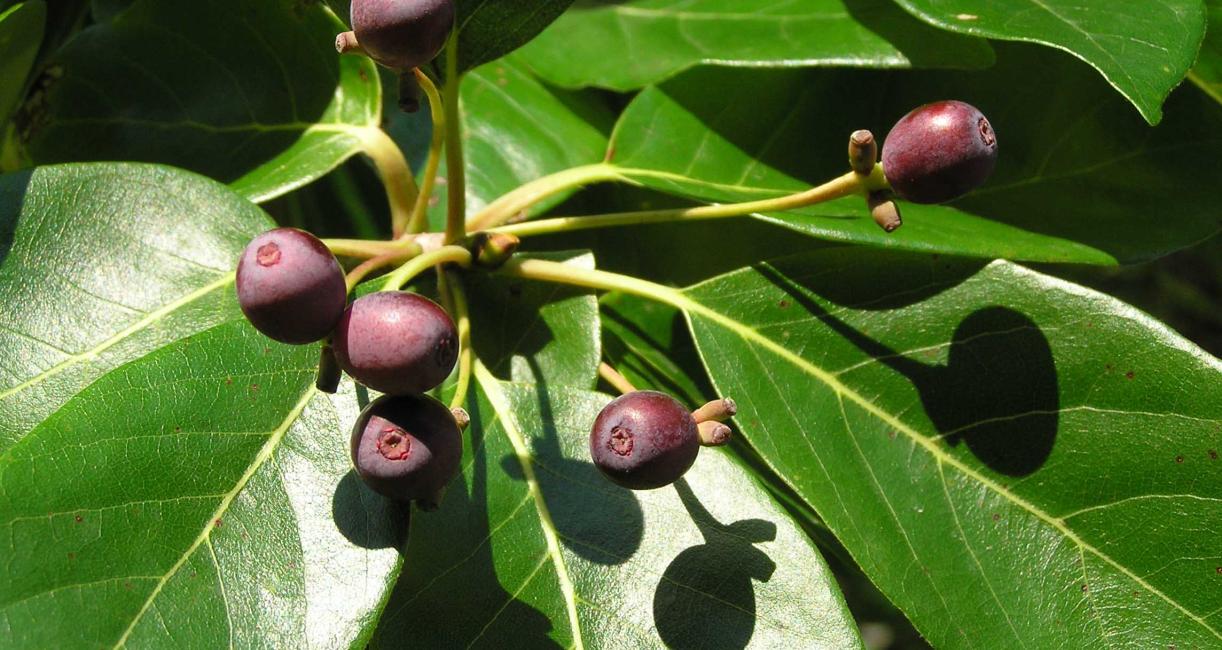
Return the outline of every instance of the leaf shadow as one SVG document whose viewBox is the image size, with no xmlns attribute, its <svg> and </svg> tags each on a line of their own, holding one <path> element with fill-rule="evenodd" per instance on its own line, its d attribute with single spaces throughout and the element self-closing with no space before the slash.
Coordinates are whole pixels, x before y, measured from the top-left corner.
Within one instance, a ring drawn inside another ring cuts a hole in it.
<svg viewBox="0 0 1222 650">
<path fill-rule="evenodd" d="M 704 543 L 684 549 L 666 568 L 654 594 L 653 611 L 657 631 L 666 645 L 675 650 L 696 649 L 737 650 L 746 647 L 754 634 L 757 610 L 753 581 L 768 582 L 777 568 L 776 562 L 754 544 L 776 540 L 777 528 L 773 522 L 757 519 L 744 520 L 722 525 L 703 506 L 685 479 L 681 479 L 674 484 L 680 499 L 704 538 Z M 737 610 L 733 615 L 726 615 L 722 608 Z M 710 599 L 719 606 L 715 611 L 709 608 Z"/>
<path fill-rule="evenodd" d="M 608 481 L 591 462 L 571 459 L 563 455 L 550 397 L 540 373 L 534 368 L 536 377 L 540 378 L 537 394 L 541 421 L 546 424 L 542 435 L 535 438 L 531 447 L 537 481 L 561 542 L 570 550 L 587 560 L 601 565 L 617 565 L 628 561 L 640 548 L 644 534 L 644 515 L 639 500 L 633 492 L 615 485 Z M 518 458 L 506 455 L 501 462 L 503 470 L 517 481 L 525 480 Z M 597 504 L 592 503 L 592 497 L 598 499 Z M 596 413 L 590 415 L 591 423 Z"/>
<path fill-rule="evenodd" d="M 26 170 L 0 176 L 0 267 L 2 267 L 12 248 L 16 232 L 22 218 L 25 199 L 33 174 L 33 170 Z"/>
<path fill-rule="evenodd" d="M 980 461 L 995 472 L 1014 477 L 1025 477 L 1040 469 L 1052 453 L 1058 431 L 1060 403 L 1058 377 L 1050 345 L 1039 326 L 1027 315 L 1002 305 L 976 309 L 959 323 L 949 343 L 948 363 L 933 365 L 920 362 L 871 338 L 828 313 L 809 294 L 821 295 L 818 286 L 810 286 L 783 275 L 764 263 L 755 269 L 818 319 L 876 361 L 905 376 L 916 389 L 929 419 L 946 442 L 954 446 L 963 442 Z M 905 303 L 914 297 L 906 293 Z"/>
</svg>

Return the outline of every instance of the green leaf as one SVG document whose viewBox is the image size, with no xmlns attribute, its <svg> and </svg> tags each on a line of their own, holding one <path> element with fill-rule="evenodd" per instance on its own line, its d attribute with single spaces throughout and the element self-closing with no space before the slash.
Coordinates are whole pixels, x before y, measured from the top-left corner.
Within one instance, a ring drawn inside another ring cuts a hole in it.
<svg viewBox="0 0 1222 650">
<path fill-rule="evenodd" d="M 42 0 L 29 0 L 0 12 L 0 129 L 4 128 L 13 110 L 20 101 L 30 72 L 42 41 L 46 18 L 46 7 Z"/>
<path fill-rule="evenodd" d="M 471 308 L 473 345 L 478 358 L 500 379 L 590 390 L 596 382 L 600 360 L 600 326 L 597 301 L 592 290 L 566 286 L 527 282 L 493 274 L 472 275 L 465 287 Z M 558 253 L 526 256 L 564 262 L 583 269 L 594 269 L 594 257 L 587 253 Z"/>
<path fill-rule="evenodd" d="M 899 605 L 934 646 L 1212 647 L 1222 639 L 1222 592 L 1215 588 L 1222 549 L 1222 478 L 1218 445 L 1222 422 L 1222 364 L 1153 320 L 1106 296 L 1001 261 L 988 264 L 847 248 L 758 265 L 699 285 L 671 298 L 687 311 L 698 348 L 719 391 L 738 399 L 737 425 L 778 474 L 812 505 L 880 588 Z"/>
<path fill-rule="evenodd" d="M 1110 84 L 1133 104 L 1150 124 L 1157 124 L 1162 118 L 1162 104 L 1172 89 L 1180 83 L 1194 62 L 1205 32 L 1206 15 L 1203 0 L 1130 0 L 1120 3 L 1109 0 L 1004 0 L 982 3 L 977 0 L 897 0 L 898 4 L 928 23 L 954 32 L 987 38 L 1038 43 L 1066 51 L 1097 69 Z"/>
<path fill-rule="evenodd" d="M 789 0 L 701 0 L 679 3 L 668 0 L 629 0 L 611 3 L 595 0 L 582 0 L 516 55 L 534 71 L 550 82 L 566 87 L 596 86 L 625 91 L 655 83 L 698 64 L 750 67 L 843 66 L 882 68 L 932 67 L 971 68 L 988 66 L 993 60 L 991 49 L 983 39 L 961 37 L 923 25 L 887 0 L 808 0 L 798 5 Z"/>
<path fill-rule="evenodd" d="M 983 188 L 952 204 L 935 206 L 902 204 L 905 226 L 889 236 L 873 224 L 861 199 L 852 197 L 793 212 L 759 217 L 816 237 L 901 249 L 1039 261 L 1105 264 L 1146 260 L 1192 244 L 1219 232 L 1211 169 L 1195 157 L 1222 157 L 1222 142 L 1212 135 L 1222 128 L 1222 110 L 1189 88 L 1173 95 L 1165 121 L 1160 127 L 1149 129 L 1095 75 L 1070 57 L 1038 47 L 998 44 L 998 67 L 986 72 L 925 72 L 785 71 L 747 72 L 709 68 L 692 71 L 662 86 L 644 91 L 626 110 L 616 130 L 614 163 L 626 169 L 626 174 L 652 187 L 712 201 L 756 199 L 799 190 L 845 172 L 844 149 L 848 132 L 868 127 L 881 137 L 893 122 L 913 107 L 934 99 L 957 96 L 982 108 L 998 132 L 1000 157 L 995 174 Z"/>
<path fill-rule="evenodd" d="M 0 550 L 0 614 L 13 647 L 176 646 L 184 639 L 206 646 L 346 647 L 367 634 L 398 569 L 405 528 L 403 514 L 366 490 L 351 473 L 344 435 L 359 407 L 351 383 L 338 397 L 321 396 L 312 388 L 317 349 L 273 344 L 246 324 L 233 297 L 232 267 L 248 238 L 272 225 L 260 210 L 215 182 L 178 170 L 129 163 L 56 166 L 0 178 L 0 282 L 2 370 L 0 394 Z"/>
<path fill-rule="evenodd" d="M 574 0 L 457 0 L 457 20 L 459 57 L 458 70 L 461 73 L 504 56 L 531 40 L 569 7 Z"/>
<path fill-rule="evenodd" d="M 114 19 L 85 29 L 53 58 L 50 65 L 63 74 L 47 90 L 45 103 L 33 107 L 26 139 L 33 159 L 39 164 L 85 160 L 133 160 L 165 163 L 187 168 L 231 184 L 246 197 L 262 202 L 319 178 L 357 152 L 388 145 L 380 129 L 380 89 L 374 64 L 365 57 L 336 55 L 331 44 L 343 25 L 323 4 L 283 0 L 250 3 L 234 0 L 176 3 L 139 0 Z"/>
<path fill-rule="evenodd" d="M 462 81 L 461 103 L 465 153 L 468 213 L 473 214 L 491 201 L 527 182 L 568 168 L 600 162 L 604 157 L 608 140 L 607 132 L 614 120 L 605 107 L 586 95 L 552 89 L 542 84 L 519 66 L 506 61 L 496 61 L 467 74 Z M 430 214 L 434 229 L 443 229 L 446 202 L 445 191 L 440 191 Z M 532 210 L 537 213 L 557 204 L 564 194 L 540 203 Z"/>
<path fill-rule="evenodd" d="M 273 225 L 262 211 L 215 183 L 180 170 L 140 164 L 72 164 L 0 176 L 0 333 L 0 420 L 0 452 L 8 448 L 88 384 L 113 369 L 165 345 L 218 325 L 236 311 L 232 274 L 239 253 L 250 239 Z"/>
<path fill-rule="evenodd" d="M 1222 0 L 1206 0 L 1208 11 L 1208 26 L 1203 44 L 1194 68 L 1188 74 L 1188 79 L 1210 95 L 1216 101 L 1222 104 Z"/>
<path fill-rule="evenodd" d="M 613 486 L 588 461 L 588 426 L 609 398 L 595 393 L 500 382 L 481 366 L 477 371 L 479 393 L 471 398 L 472 427 L 467 431 L 463 480 L 452 485 L 439 511 L 415 518 L 403 573 L 374 640 L 374 646 L 503 646 L 508 638 L 517 647 L 690 647 L 858 647 L 862 645 L 829 571 L 811 543 L 753 479 L 720 450 L 703 450 L 692 470 L 675 487 L 636 493 Z"/>
<path fill-rule="evenodd" d="M 600 299 L 603 335 L 603 354 L 607 361 L 637 387 L 664 391 L 689 404 L 699 405 L 714 398 L 713 391 L 704 375 L 681 312 L 669 306 L 629 294 L 611 293 Z"/>
</svg>

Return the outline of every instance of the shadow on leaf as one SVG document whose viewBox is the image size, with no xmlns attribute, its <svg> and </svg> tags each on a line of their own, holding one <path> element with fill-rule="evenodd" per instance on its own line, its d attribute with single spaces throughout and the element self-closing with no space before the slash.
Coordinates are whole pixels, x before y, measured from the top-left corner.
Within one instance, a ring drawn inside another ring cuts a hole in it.
<svg viewBox="0 0 1222 650">
<path fill-rule="evenodd" d="M 394 502 L 379 495 L 366 486 L 353 470 L 349 470 L 338 483 L 332 499 L 332 515 L 337 528 L 353 544 L 366 549 L 402 548 L 406 540 L 410 521 L 410 511 L 407 505 Z"/>
<path fill-rule="evenodd" d="M 653 610 L 658 633 L 667 646 L 675 650 L 694 649 L 736 650 L 746 647 L 754 634 L 756 615 L 756 602 L 753 581 L 768 582 L 777 567 L 768 555 L 753 545 L 776 539 L 777 529 L 774 523 L 760 519 L 742 520 L 727 525 L 720 523 L 704 508 L 684 478 L 674 484 L 681 500 L 705 539 L 703 544 L 684 549 L 667 567 L 654 595 Z"/>
<path fill-rule="evenodd" d="M 1051 454 L 1058 430 L 1059 397 L 1058 378 L 1050 345 L 1037 324 L 1024 314 L 1003 306 L 990 306 L 973 311 L 957 326 L 950 343 L 947 365 L 931 365 L 916 361 L 865 335 L 831 315 L 808 295 L 811 289 L 763 264 L 755 269 L 787 293 L 815 317 L 877 361 L 903 375 L 916 387 L 927 415 L 941 435 L 952 445 L 964 442 L 975 456 L 993 471 L 1013 477 L 1027 476 L 1039 469 Z"/>
</svg>

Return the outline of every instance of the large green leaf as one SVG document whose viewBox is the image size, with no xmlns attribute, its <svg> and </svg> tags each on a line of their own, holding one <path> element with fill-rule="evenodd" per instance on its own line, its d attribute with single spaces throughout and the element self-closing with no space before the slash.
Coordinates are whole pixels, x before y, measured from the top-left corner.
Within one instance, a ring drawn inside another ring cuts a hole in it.
<svg viewBox="0 0 1222 650">
<path fill-rule="evenodd" d="M 473 344 L 476 354 L 495 376 L 508 380 L 589 390 L 596 383 L 600 359 L 600 325 L 598 303 L 593 291 L 575 287 L 526 282 L 493 274 L 474 275 L 466 284 L 471 311 Z M 595 259 L 588 253 L 560 253 L 556 254 L 530 255 L 564 262 L 583 269 L 593 269 Z"/>
<path fill-rule="evenodd" d="M 1215 588 L 1222 548 L 1222 479 L 1218 456 L 1222 421 L 1222 364 L 1151 319 L 1106 296 L 1001 261 L 988 264 L 851 249 L 837 249 L 755 266 L 694 287 L 671 299 L 686 309 L 701 354 L 718 389 L 739 399 L 738 426 L 778 474 L 814 507 L 866 571 L 935 646 L 951 647 L 1215 647 L 1222 638 L 1222 592 Z"/>
<path fill-rule="evenodd" d="M 624 91 L 649 85 L 695 65 L 710 64 L 749 67 L 787 67 L 825 65 L 864 67 L 984 67 L 994 60 L 988 44 L 981 39 L 961 37 L 923 25 L 887 0 L 808 0 L 798 5 L 790 0 L 627 0 L 620 2 L 582 0 L 519 53 L 523 61 L 544 79 L 565 87 L 597 86 Z"/>
<path fill-rule="evenodd" d="M 472 427 L 466 434 L 464 479 L 451 487 L 438 512 L 415 517 L 404 570 L 373 643 L 377 646 L 441 646 L 622 648 L 675 647 L 860 647 L 856 631 L 825 564 L 805 536 L 754 481 L 722 451 L 703 450 L 693 469 L 673 488 L 631 493 L 606 481 L 588 460 L 588 427 L 608 398 L 595 393 L 499 382 L 481 367 L 477 372 L 478 393 L 471 398 Z"/>
<path fill-rule="evenodd" d="M 1208 11 L 1208 29 L 1194 68 L 1188 73 L 1188 78 L 1217 101 L 1222 104 L 1222 0 L 1206 0 Z"/>
<path fill-rule="evenodd" d="M 458 71 L 462 72 L 502 57 L 529 41 L 537 35 L 571 5 L 574 0 L 457 0 L 457 12 L 458 46 L 459 50 Z"/>
<path fill-rule="evenodd" d="M 1205 32 L 1206 14 L 1202 0 L 1011 0 L 1000 0 L 983 3 L 976 0 L 897 0 L 898 4 L 926 22 L 955 32 L 990 38 L 1039 43 L 1067 51 L 1097 69 L 1110 84 L 1133 103 L 1150 124 L 1157 124 L 1162 118 L 1162 104 L 1170 91 L 1179 84 L 1193 64 Z"/>
<path fill-rule="evenodd" d="M 46 18 L 46 7 L 42 0 L 32 0 L 15 5 L 0 12 L 0 138 L 13 109 L 18 103 L 42 41 Z"/>
<path fill-rule="evenodd" d="M 904 205 L 905 227 L 888 236 L 870 221 L 863 200 L 853 197 L 785 214 L 767 214 L 760 217 L 817 237 L 896 248 L 1037 261 L 1104 263 L 1148 259 L 1197 242 L 1219 231 L 1211 168 L 1198 160 L 1222 157 L 1222 109 L 1189 87 L 1171 97 L 1166 122 L 1150 130 L 1088 69 L 1064 54 L 1032 46 L 998 44 L 999 66 L 987 72 L 925 72 L 787 71 L 747 72 L 710 68 L 692 71 L 658 88 L 645 90 L 626 110 L 616 130 L 613 161 L 630 176 L 659 189 L 713 201 L 754 199 L 796 190 L 843 172 L 846 135 L 856 128 L 871 128 L 881 137 L 893 122 L 915 105 L 951 96 L 976 103 L 990 118 L 998 134 L 1001 155 L 994 177 L 980 190 L 948 206 Z"/>
<path fill-rule="evenodd" d="M 178 3 L 139 0 L 111 20 L 84 30 L 57 54 L 50 63 L 63 74 L 50 86 L 44 103 L 32 107 L 25 138 L 36 163 L 89 160 L 138 160 L 178 165 L 232 184 L 245 196 L 261 202 L 320 177 L 357 152 L 388 145 L 380 131 L 380 88 L 372 61 L 362 57 L 339 57 L 331 46 L 343 24 L 322 4 L 283 0 L 252 2 L 230 0 Z"/>
<path fill-rule="evenodd" d="M 359 407 L 351 384 L 336 397 L 318 395 L 312 386 L 317 350 L 274 344 L 247 326 L 233 298 L 232 267 L 248 238 L 272 225 L 259 209 L 212 181 L 179 170 L 134 164 L 86 164 L 44 168 L 0 178 L 0 364 L 0 556 L 0 613 L 10 646 L 35 648 L 121 645 L 161 647 L 188 642 L 204 646 L 346 647 L 369 632 L 399 565 L 406 519 L 351 476 L 345 434 Z"/>
</svg>

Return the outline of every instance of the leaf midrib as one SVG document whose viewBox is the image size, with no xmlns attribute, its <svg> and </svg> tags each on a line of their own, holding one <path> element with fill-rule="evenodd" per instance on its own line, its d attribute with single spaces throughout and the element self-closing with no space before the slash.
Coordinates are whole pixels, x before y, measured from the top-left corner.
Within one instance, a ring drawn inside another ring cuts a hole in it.
<svg viewBox="0 0 1222 650">
<path fill-rule="evenodd" d="M 533 500 L 546 542 L 549 556 L 555 566 L 557 577 L 565 602 L 566 610 L 573 635 L 573 649 L 584 650 L 581 626 L 578 616 L 576 591 L 561 553 L 558 533 L 534 472 L 533 459 L 525 438 L 512 416 L 513 409 L 499 382 L 478 359 L 474 365 L 474 375 L 493 407 L 520 464 L 528 490 Z"/>
<path fill-rule="evenodd" d="M 912 440 L 914 444 L 928 452 L 937 463 L 950 466 L 1051 527 L 1082 551 L 1091 553 L 1150 593 L 1157 596 L 1221 640 L 1222 632 L 1207 623 L 1203 617 L 1195 614 L 1113 558 L 1084 540 L 1062 521 L 938 448 L 935 442 L 929 439 L 897 417 L 885 411 L 842 382 L 831 372 L 819 367 L 764 335 L 756 329 L 702 304 L 679 290 L 668 289 L 664 299 L 683 312 L 691 330 L 695 325 L 692 315 L 702 316 L 748 342 L 754 342 L 823 383 L 841 399 L 846 399 Z M 793 488 L 801 493 L 782 473 L 778 472 L 782 479 Z"/>
<path fill-rule="evenodd" d="M 207 542 L 211 548 L 210 540 L 212 531 L 216 529 L 215 522 L 223 517 L 232 503 L 266 461 L 270 459 L 288 431 L 319 391 L 311 385 L 281 423 L 270 435 L 267 441 L 246 470 L 236 483 L 233 489 L 226 493 L 214 512 L 206 519 L 200 533 L 174 564 L 161 576 L 139 611 L 133 617 L 130 623 L 114 646 L 116 649 L 124 646 L 143 617 L 152 606 L 164 587 L 199 548 Z M 219 575 L 221 568 L 218 562 L 216 566 Z"/>
</svg>

